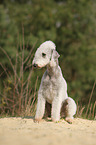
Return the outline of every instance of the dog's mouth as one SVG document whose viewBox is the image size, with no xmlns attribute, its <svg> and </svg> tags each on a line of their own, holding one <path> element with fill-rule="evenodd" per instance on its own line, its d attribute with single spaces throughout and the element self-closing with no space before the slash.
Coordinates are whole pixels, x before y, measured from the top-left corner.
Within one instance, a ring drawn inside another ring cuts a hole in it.
<svg viewBox="0 0 96 145">
<path fill-rule="evenodd" d="M 32 63 L 32 68 L 36 69 L 34 68 L 39 69 L 49 66 L 47 65 L 49 64 L 43 65 L 45 66 L 41 66 L 39 65 L 34 63 L 33 65 Z"/>
</svg>

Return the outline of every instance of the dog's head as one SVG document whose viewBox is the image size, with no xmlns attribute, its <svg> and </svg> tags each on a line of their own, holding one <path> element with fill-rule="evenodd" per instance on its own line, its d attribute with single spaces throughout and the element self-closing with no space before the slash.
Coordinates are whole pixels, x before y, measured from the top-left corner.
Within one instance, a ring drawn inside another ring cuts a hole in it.
<svg viewBox="0 0 96 145">
<path fill-rule="evenodd" d="M 55 65 L 55 60 L 57 60 L 59 56 L 58 52 L 54 49 L 56 48 L 55 44 L 51 41 L 47 41 L 43 43 L 42 43 L 38 49 L 37 50 L 35 54 L 35 56 L 33 60 L 32 65 L 35 67 L 40 67 L 41 68 L 49 64 L 52 66 L 53 65 Z"/>
</svg>

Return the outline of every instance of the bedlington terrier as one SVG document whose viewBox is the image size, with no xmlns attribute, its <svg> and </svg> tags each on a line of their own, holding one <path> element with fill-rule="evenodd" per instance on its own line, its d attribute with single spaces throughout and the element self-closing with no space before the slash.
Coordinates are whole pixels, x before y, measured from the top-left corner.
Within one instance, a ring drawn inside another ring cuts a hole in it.
<svg viewBox="0 0 96 145">
<path fill-rule="evenodd" d="M 51 41 L 47 41 L 43 43 L 42 43 L 38 49 L 37 50 L 35 54 L 35 56 L 33 60 L 32 65 L 35 67 L 41 68 L 47 66 L 47 69 L 44 74 L 42 78 L 38 94 L 37 111 L 36 109 L 35 121 L 38 122 L 43 118 L 45 110 L 45 106 L 46 102 L 50 104 L 52 104 L 51 113 L 51 117 L 52 121 L 57 122 L 60 120 L 60 115 L 64 117 L 67 122 L 72 123 L 73 117 L 75 115 L 76 111 L 76 106 L 75 102 L 72 98 L 68 97 L 67 90 L 67 84 L 64 78 L 63 77 L 60 67 L 58 64 L 58 60 L 59 56 L 60 56 L 56 50 L 56 48 L 55 44 Z"/>
</svg>

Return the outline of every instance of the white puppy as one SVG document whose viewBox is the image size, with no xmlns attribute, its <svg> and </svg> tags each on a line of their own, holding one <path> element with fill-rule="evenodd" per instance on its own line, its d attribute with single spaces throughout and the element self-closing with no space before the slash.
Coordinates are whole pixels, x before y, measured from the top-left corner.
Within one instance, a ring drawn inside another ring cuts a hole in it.
<svg viewBox="0 0 96 145">
<path fill-rule="evenodd" d="M 71 123 L 74 115 L 75 115 L 76 111 L 76 105 L 73 99 L 69 97 L 68 98 L 67 89 L 67 84 L 64 78 L 63 78 L 61 70 L 59 65 L 58 64 L 58 59 L 59 55 L 55 48 L 56 48 L 55 44 L 51 41 L 47 41 L 43 43 L 42 43 L 38 49 L 37 50 L 35 54 L 35 56 L 32 63 L 34 67 L 38 67 L 43 68 L 41 67 L 47 66 L 47 69 L 44 74 L 42 78 L 38 94 L 38 100 L 36 113 L 35 117 L 35 121 L 40 121 L 44 115 L 45 109 L 45 103 L 47 102 L 50 104 L 52 104 L 51 115 L 52 120 L 56 122 L 59 121 L 60 117 L 60 113 L 64 115 L 62 116 L 65 116 L 66 122 L 67 120 L 70 124 Z M 60 111 L 63 110 L 63 112 Z"/>
</svg>

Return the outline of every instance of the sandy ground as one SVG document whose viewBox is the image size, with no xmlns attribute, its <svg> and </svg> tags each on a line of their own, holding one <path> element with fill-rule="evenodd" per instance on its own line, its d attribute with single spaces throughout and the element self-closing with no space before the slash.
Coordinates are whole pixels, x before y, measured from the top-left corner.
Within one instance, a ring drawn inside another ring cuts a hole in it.
<svg viewBox="0 0 96 145">
<path fill-rule="evenodd" d="M 61 121 L 58 123 L 51 122 L 50 120 L 48 121 L 43 120 L 39 123 L 34 123 L 33 119 L 31 117 L 27 118 L 18 118 L 14 117 L 16 118 L 1 118 L 0 121 L 0 145 L 96 145 L 96 120 L 93 121 L 81 119 L 77 118 L 78 119 L 74 119 L 73 124 L 69 124 L 63 120 L 59 120 Z"/>
</svg>

